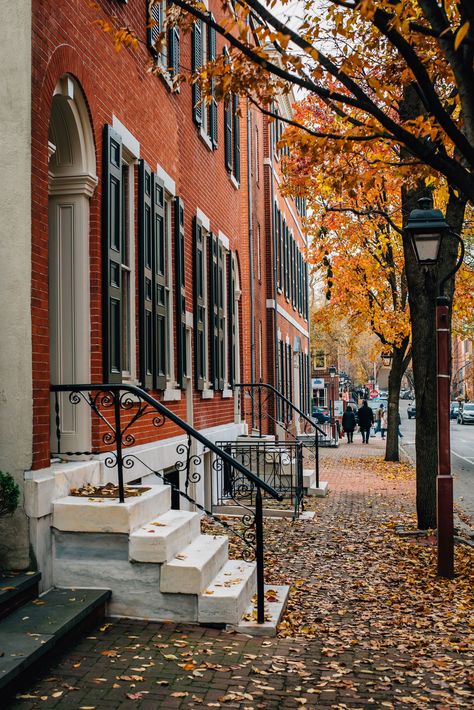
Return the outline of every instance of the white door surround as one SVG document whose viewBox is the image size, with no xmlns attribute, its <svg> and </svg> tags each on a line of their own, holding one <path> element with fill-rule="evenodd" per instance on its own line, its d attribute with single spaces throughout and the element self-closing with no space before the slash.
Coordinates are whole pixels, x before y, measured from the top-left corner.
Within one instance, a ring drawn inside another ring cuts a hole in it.
<svg viewBox="0 0 474 710">
<path fill-rule="evenodd" d="M 52 384 L 90 382 L 90 332 L 89 201 L 97 184 L 95 150 L 86 103 L 77 82 L 67 75 L 59 81 L 54 93 L 49 132 L 49 293 L 50 357 L 50 376 Z M 91 446 L 90 427 L 90 413 L 87 405 L 70 405 L 67 393 L 59 396 L 61 431 L 61 451 L 89 451 Z M 53 396 L 51 410 L 51 452 L 58 452 Z"/>
</svg>

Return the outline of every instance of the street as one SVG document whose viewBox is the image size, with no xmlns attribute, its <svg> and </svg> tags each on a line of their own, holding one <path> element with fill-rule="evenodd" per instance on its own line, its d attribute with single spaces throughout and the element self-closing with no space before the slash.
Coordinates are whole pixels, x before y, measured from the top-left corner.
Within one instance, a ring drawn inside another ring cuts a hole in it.
<svg viewBox="0 0 474 710">
<path fill-rule="evenodd" d="M 451 420 L 451 449 L 452 453 L 451 460 L 452 471 L 454 478 L 454 503 L 459 505 L 470 518 L 474 526 L 474 425 L 460 425 L 455 420 Z M 401 430 L 404 436 L 402 443 L 408 454 L 415 459 L 415 419 L 408 419 L 407 412 L 409 401 L 400 399 Z"/>
</svg>

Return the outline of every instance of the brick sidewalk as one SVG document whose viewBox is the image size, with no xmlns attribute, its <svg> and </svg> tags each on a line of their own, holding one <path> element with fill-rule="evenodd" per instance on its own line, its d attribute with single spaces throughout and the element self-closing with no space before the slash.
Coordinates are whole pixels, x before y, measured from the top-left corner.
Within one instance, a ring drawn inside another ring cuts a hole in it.
<svg viewBox="0 0 474 710">
<path fill-rule="evenodd" d="M 407 468 L 381 464 L 383 444 L 378 437 L 365 446 L 359 443 L 321 450 L 321 479 L 329 481 L 331 492 L 326 499 L 311 499 L 307 505 L 316 511 L 315 520 L 294 522 L 274 518 L 266 522 L 267 560 L 267 581 L 274 584 L 284 581 L 293 584 L 287 614 L 277 639 L 262 639 L 194 626 L 111 620 L 62 656 L 43 678 L 9 705 L 13 708 L 136 708 L 143 710 L 216 707 L 276 710 L 280 708 L 420 708 L 444 710 L 473 707 L 473 646 L 467 645 L 472 614 L 466 602 L 470 582 L 461 575 L 456 582 L 438 581 L 434 576 L 434 548 L 395 536 L 393 526 L 396 521 L 413 522 L 414 480 Z M 468 569 L 473 560 L 472 551 L 457 551 L 457 569 Z"/>
</svg>

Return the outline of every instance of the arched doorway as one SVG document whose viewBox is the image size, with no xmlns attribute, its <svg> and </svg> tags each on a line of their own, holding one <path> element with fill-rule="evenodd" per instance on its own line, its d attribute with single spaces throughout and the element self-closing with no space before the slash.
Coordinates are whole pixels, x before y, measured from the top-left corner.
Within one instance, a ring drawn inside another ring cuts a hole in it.
<svg viewBox="0 0 474 710">
<path fill-rule="evenodd" d="M 53 97 L 48 139 L 49 161 L 48 217 L 49 221 L 49 317 L 50 339 L 50 379 L 53 384 L 84 383 L 90 382 L 90 329 L 89 202 L 97 183 L 94 142 L 86 104 L 80 87 L 72 77 L 65 75 L 58 82 Z M 59 396 L 61 451 L 90 451 L 90 417 L 87 405 L 75 406 L 70 405 L 67 394 Z M 58 452 L 54 402 L 51 411 L 51 452 Z"/>
</svg>

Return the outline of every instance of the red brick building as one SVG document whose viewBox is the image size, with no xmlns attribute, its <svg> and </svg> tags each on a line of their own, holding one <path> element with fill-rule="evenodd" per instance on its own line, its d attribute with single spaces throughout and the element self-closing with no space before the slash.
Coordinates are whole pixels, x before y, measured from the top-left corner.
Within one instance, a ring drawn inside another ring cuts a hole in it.
<svg viewBox="0 0 474 710">
<path fill-rule="evenodd" d="M 1 362 L 6 406 L 0 413 L 3 452 L 0 466 L 25 483 L 25 503 L 16 515 L 16 548 L 9 542 L 17 566 L 26 565 L 30 541 L 48 584 L 50 503 L 58 493 L 58 474 L 71 485 L 101 478 L 104 461 L 102 431 L 87 405 L 71 406 L 67 394 L 51 395 L 50 384 L 120 383 L 140 386 L 212 441 L 234 439 L 248 430 L 240 415 L 236 382 L 270 382 L 306 412 L 309 407 L 309 352 L 307 275 L 301 219 L 305 204 L 280 197 L 280 154 L 276 145 L 283 123 L 269 124 L 259 112 L 234 99 L 227 104 L 200 105 L 198 88 L 185 83 L 176 91 L 172 79 L 178 68 L 194 69 L 226 48 L 224 40 L 200 21 L 189 36 L 172 29 L 159 56 L 153 48 L 146 0 L 99 0 L 97 11 L 81 0 L 19 2 L 12 23 L 11 43 L 2 49 L 11 93 L 18 88 L 14 107 L 21 117 L 7 125 L 6 136 L 22 160 L 10 160 L 16 178 L 4 193 L 9 228 L 19 241 L 15 249 L 5 240 L 3 296 L 13 294 L 2 316 L 11 338 Z M 141 455 L 150 467 L 181 483 L 174 466 L 180 430 L 169 421 L 159 428 L 140 422 L 136 438 Z M 95 22 L 97 18 L 134 29 L 140 41 L 136 49 L 116 50 L 110 36 Z M 209 463 L 202 448 L 192 449 L 202 456 L 203 477 L 193 493 L 200 502 L 209 501 Z M 59 432 L 61 452 L 94 452 L 71 464 L 64 453 L 57 460 Z M 146 471 L 136 466 L 126 480 L 145 479 Z M 167 69 L 161 77 L 148 71 L 152 61 Z M 291 106 L 282 99 L 278 108 L 282 116 L 291 114 Z M 8 211 L 10 195 L 26 195 Z M 208 9 L 219 14 L 219 3 L 211 1 Z M 17 46 L 23 65 L 13 58 Z M 17 448 L 10 446 L 13 433 L 17 438 Z"/>
</svg>

